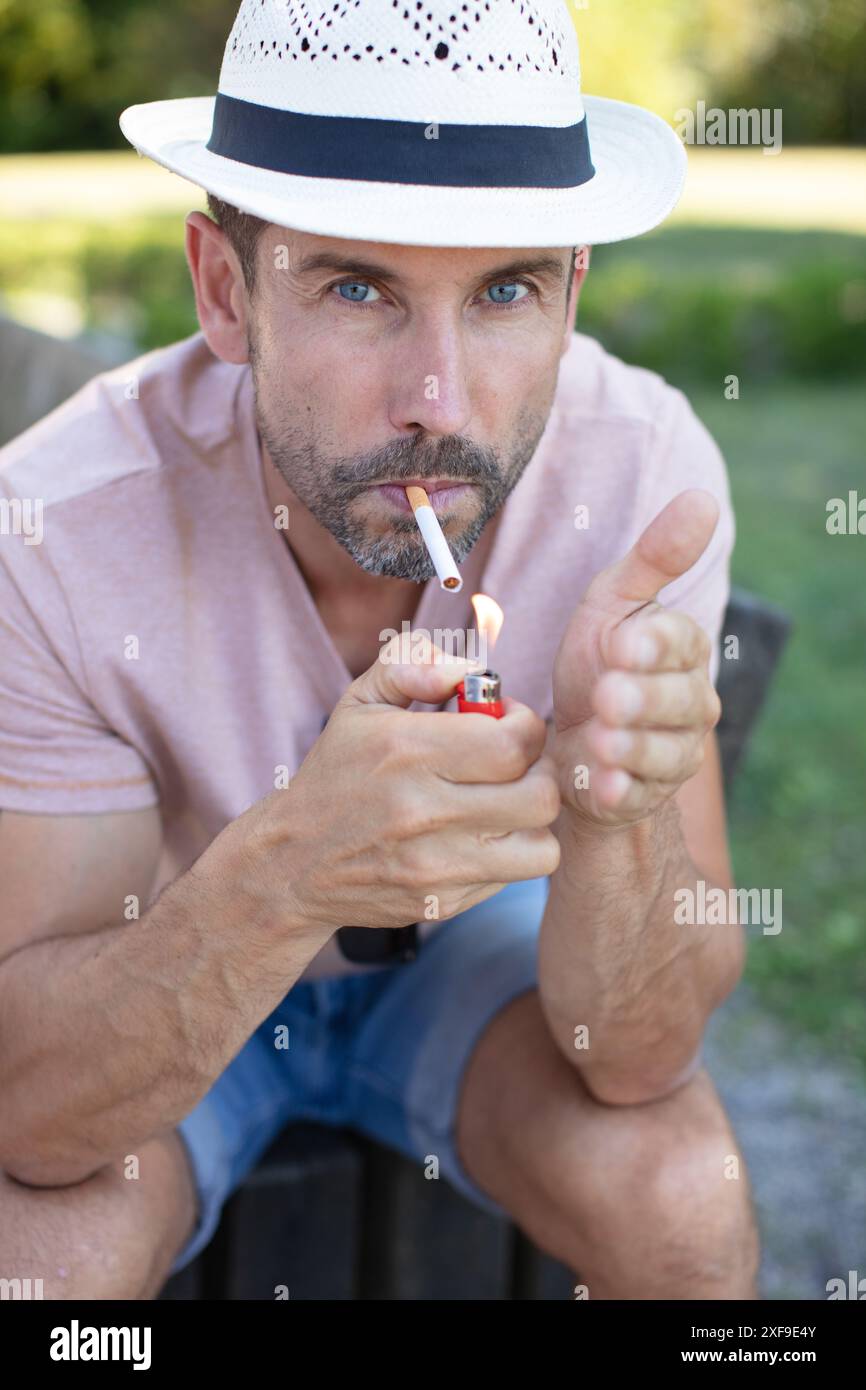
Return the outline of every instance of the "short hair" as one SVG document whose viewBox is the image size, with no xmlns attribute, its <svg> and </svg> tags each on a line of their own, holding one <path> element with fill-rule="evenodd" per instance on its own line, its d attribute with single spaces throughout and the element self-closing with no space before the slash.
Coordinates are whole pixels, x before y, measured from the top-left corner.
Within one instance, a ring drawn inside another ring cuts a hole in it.
<svg viewBox="0 0 866 1390">
<path fill-rule="evenodd" d="M 238 257 L 248 292 L 252 294 L 256 279 L 256 257 L 259 240 L 268 223 L 252 214 L 247 213 L 207 192 L 207 204 L 209 212 L 224 233 Z"/>
</svg>

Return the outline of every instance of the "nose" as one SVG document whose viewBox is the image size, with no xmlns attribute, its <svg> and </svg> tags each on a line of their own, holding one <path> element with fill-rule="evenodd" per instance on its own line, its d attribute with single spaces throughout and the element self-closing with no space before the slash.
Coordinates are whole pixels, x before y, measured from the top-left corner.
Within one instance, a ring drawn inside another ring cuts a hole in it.
<svg viewBox="0 0 866 1390">
<path fill-rule="evenodd" d="M 456 435 L 467 431 L 472 415 L 468 377 L 467 353 L 458 327 L 451 321 L 427 318 L 413 325 L 396 344 L 392 367 L 394 384 L 389 399 L 389 421 L 399 433 L 423 428 L 429 435 Z"/>
</svg>

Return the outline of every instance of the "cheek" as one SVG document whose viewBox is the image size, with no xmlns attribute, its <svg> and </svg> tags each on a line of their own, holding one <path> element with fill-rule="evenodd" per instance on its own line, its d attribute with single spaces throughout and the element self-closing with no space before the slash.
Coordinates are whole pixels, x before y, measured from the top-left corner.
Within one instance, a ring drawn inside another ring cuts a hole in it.
<svg viewBox="0 0 866 1390">
<path fill-rule="evenodd" d="M 323 314 L 314 321 L 300 321 L 282 326 L 274 341 L 274 356 L 279 372 L 295 399 L 309 400 L 332 416 L 355 411 L 374 398 L 385 377 L 386 355 L 373 344 L 340 332 L 328 315 Z"/>
<path fill-rule="evenodd" d="M 516 422 L 526 416 L 546 415 L 550 408 L 556 388 L 559 363 L 558 348 L 551 348 L 549 344 L 523 338 L 520 345 L 509 343 L 507 351 L 487 355 L 478 378 L 477 409 L 482 418 L 500 433 L 507 422 Z"/>
</svg>

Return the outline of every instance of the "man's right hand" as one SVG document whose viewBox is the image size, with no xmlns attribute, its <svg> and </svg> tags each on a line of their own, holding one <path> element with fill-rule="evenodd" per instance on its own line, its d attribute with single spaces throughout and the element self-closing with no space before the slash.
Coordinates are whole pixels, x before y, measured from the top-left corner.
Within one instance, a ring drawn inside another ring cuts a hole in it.
<svg viewBox="0 0 866 1390">
<path fill-rule="evenodd" d="M 440 704 L 449 699 L 471 663 L 446 659 L 436 648 L 428 647 L 429 663 L 398 663 L 393 640 L 374 665 L 351 684 L 289 786 L 266 796 L 224 830 L 206 853 L 229 850 L 242 893 L 253 896 L 264 919 L 276 924 L 287 919 L 332 931 L 343 925 L 398 928 L 430 916 L 445 920 L 492 895 L 508 882 L 550 875 L 559 863 L 559 843 L 549 828 L 560 812 L 560 798 L 552 761 L 544 755 L 545 723 L 529 708 L 510 699 L 500 720 L 485 715 L 408 711 L 411 701 Z"/>
</svg>

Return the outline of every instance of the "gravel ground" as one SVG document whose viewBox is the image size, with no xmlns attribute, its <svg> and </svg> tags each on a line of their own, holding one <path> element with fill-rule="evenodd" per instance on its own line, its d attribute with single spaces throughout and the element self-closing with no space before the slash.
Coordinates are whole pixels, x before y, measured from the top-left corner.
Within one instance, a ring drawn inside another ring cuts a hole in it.
<svg viewBox="0 0 866 1390">
<path fill-rule="evenodd" d="M 847 1282 L 850 1269 L 866 1279 L 866 1091 L 855 1063 L 820 1051 L 812 1041 L 799 1039 L 765 1011 L 749 989 L 742 985 L 711 1019 L 705 1042 L 704 1060 L 724 1101 L 747 1160 L 762 1234 L 761 1298 L 826 1300 L 826 1283 L 833 1277 Z"/>
</svg>

